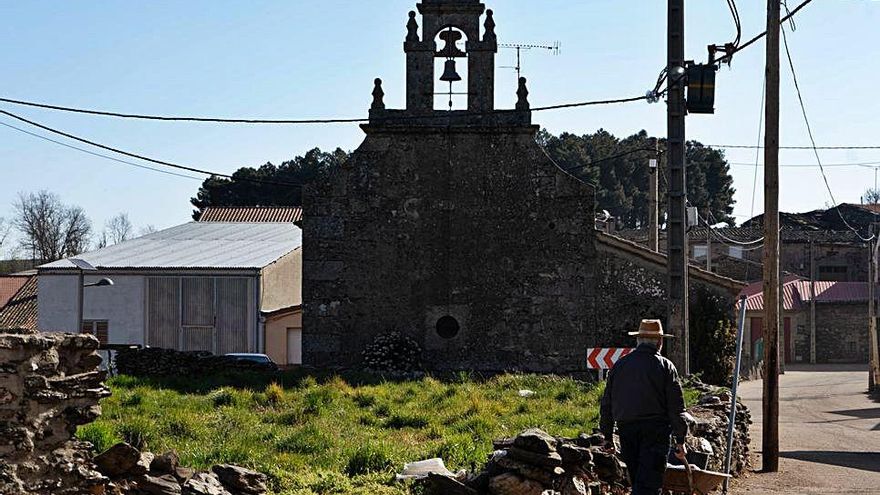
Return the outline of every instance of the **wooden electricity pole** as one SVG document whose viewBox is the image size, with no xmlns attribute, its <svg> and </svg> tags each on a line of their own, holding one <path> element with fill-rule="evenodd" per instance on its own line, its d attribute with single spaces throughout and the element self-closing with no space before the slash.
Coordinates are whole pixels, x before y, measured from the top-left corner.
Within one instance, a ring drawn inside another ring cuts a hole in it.
<svg viewBox="0 0 880 495">
<path fill-rule="evenodd" d="M 876 287 L 877 277 L 876 238 L 868 242 L 869 252 L 868 300 L 869 325 L 868 326 L 870 347 L 869 354 L 869 391 L 875 391 L 880 383 L 880 359 L 878 347 L 877 322 L 876 315 Z M 870 237 L 874 237 L 876 230 L 872 224 L 869 234 Z"/>
<path fill-rule="evenodd" d="M 669 356 L 682 375 L 689 375 L 688 278 L 686 203 L 685 128 L 685 109 L 684 10 L 684 0 L 668 0 L 667 37 L 667 163 L 669 171 L 667 237 L 668 302 L 667 323 L 671 334 L 676 337 L 671 343 Z"/>
<path fill-rule="evenodd" d="M 658 186 L 659 150 L 649 162 L 649 223 L 649 249 L 655 252 L 659 252 L 659 219 L 658 204 L 659 188 Z M 655 149 L 659 149 L 659 144 L 655 142 Z"/>
<path fill-rule="evenodd" d="M 763 472 L 777 472 L 779 464 L 779 329 L 780 325 L 779 302 L 780 275 L 779 266 L 779 167 L 778 159 L 779 149 L 779 94 L 780 88 L 779 62 L 780 0 L 768 0 L 767 7 L 766 67 L 765 72 L 766 84 L 765 131 L 764 144 L 765 197 L 763 265 L 764 327 L 763 432 L 762 439 Z"/>
</svg>

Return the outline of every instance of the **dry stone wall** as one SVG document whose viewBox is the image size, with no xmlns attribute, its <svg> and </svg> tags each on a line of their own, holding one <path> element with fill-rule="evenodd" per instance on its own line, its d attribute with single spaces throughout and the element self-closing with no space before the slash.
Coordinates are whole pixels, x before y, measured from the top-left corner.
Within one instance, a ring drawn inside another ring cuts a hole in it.
<svg viewBox="0 0 880 495">
<path fill-rule="evenodd" d="M 66 495 L 100 493 L 106 480 L 92 465 L 89 450 L 90 444 L 73 440 L 77 426 L 94 421 L 100 414 L 99 400 L 111 393 L 103 385 L 104 373 L 97 369 L 101 359 L 95 352 L 99 344 L 97 339 L 89 335 L 57 334 L 37 334 L 27 330 L 21 330 L 14 333 L 0 333 L 0 493 L 11 495 Z"/>
</svg>

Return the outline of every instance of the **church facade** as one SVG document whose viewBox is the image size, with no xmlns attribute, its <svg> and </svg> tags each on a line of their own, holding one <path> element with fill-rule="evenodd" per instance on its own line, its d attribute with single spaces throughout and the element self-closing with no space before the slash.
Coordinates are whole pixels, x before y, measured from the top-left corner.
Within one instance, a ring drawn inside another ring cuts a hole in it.
<svg viewBox="0 0 880 495">
<path fill-rule="evenodd" d="M 595 228 L 595 190 L 555 165 L 534 140 L 539 127 L 532 124 L 525 78 L 521 80 L 511 109 L 494 109 L 494 59 L 498 48 L 492 11 L 477 0 L 423 0 L 409 17 L 404 47 L 406 54 L 406 109 L 385 109 L 382 81 L 376 79 L 369 123 L 361 126 L 367 137 L 344 165 L 304 190 L 303 251 L 303 361 L 306 365 L 356 367 L 363 349 L 378 335 L 394 330 L 410 336 L 421 345 L 427 369 L 516 370 L 569 372 L 585 369 L 585 348 L 608 343 L 630 323 L 609 324 L 601 317 L 605 274 L 599 261 L 611 253 Z M 465 92 L 465 109 L 435 108 L 435 99 L 450 97 Z M 648 256 L 634 256 L 635 262 L 656 275 L 665 267 Z M 634 323 L 642 316 L 663 315 L 622 315 Z M 466 68 L 466 78 L 457 72 Z"/>
</svg>

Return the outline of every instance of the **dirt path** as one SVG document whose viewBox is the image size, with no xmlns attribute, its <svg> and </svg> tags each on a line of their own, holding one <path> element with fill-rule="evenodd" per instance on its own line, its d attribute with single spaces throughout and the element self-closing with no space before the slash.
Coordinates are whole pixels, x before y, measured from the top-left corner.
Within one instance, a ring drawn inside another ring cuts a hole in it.
<svg viewBox="0 0 880 495">
<path fill-rule="evenodd" d="M 738 480 L 732 485 L 731 494 L 796 494 L 800 495 L 851 494 L 880 494 L 880 404 L 866 396 L 867 374 L 863 366 L 821 366 L 790 368 L 781 378 L 780 413 L 780 473 L 753 473 L 743 480 Z M 740 388 L 741 396 L 752 412 L 754 421 L 751 432 L 752 438 L 753 464 L 757 470 L 761 467 L 762 381 L 745 382 Z"/>
</svg>

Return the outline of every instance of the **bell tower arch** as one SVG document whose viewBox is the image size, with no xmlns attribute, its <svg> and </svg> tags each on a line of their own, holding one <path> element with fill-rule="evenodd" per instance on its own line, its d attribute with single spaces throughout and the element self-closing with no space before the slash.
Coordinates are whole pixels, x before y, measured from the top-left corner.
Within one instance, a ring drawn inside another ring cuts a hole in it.
<svg viewBox="0 0 880 495">
<path fill-rule="evenodd" d="M 407 111 L 414 114 L 425 114 L 433 112 L 433 104 L 436 85 L 435 58 L 444 58 L 451 60 L 466 59 L 468 72 L 467 83 L 467 111 L 472 112 L 489 112 L 494 110 L 494 59 L 497 52 L 497 41 L 492 10 L 486 10 L 485 5 L 478 0 L 424 0 L 416 6 L 422 18 L 421 34 L 416 12 L 410 11 L 404 50 L 406 54 Z M 450 27 L 463 32 L 467 40 L 464 52 L 458 53 L 453 40 L 438 48 L 436 41 Z M 481 29 L 481 21 L 485 12 L 485 19 Z"/>
</svg>

